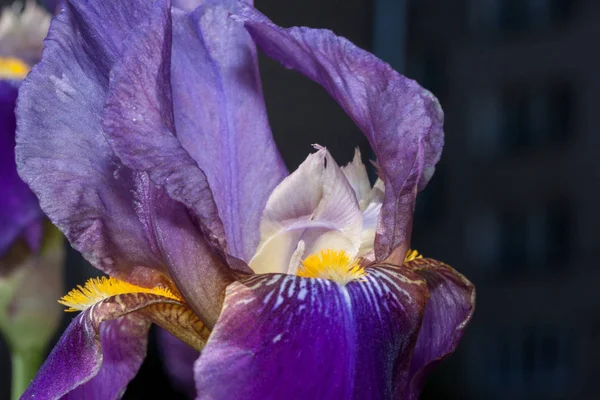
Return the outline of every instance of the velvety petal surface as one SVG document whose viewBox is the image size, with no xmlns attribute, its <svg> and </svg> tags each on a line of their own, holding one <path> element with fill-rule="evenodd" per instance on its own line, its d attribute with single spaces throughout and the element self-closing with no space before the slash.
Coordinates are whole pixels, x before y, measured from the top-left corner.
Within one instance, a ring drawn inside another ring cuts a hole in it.
<svg viewBox="0 0 600 400">
<path fill-rule="evenodd" d="M 170 84 L 170 63 L 172 30 L 170 2 L 159 0 L 155 4 L 149 19 L 139 26 L 132 36 L 122 57 L 112 69 L 103 122 L 106 136 L 112 148 L 126 166 L 147 173 L 151 180 L 164 188 L 170 197 L 180 202 L 164 208 L 156 221 L 166 230 L 166 235 L 159 229 L 155 230 L 159 245 L 178 288 L 202 319 L 212 326 L 219 312 L 225 286 L 233 280 L 231 270 L 224 260 L 225 236 L 215 203 L 205 175 L 176 138 Z M 178 204 L 186 204 L 195 216 L 194 220 L 204 234 L 195 228 L 183 207 Z M 188 232 L 186 237 L 171 234 L 178 230 Z"/>
<path fill-rule="evenodd" d="M 32 225 L 36 226 L 43 215 L 36 197 L 18 175 L 15 160 L 15 134 L 16 124 L 14 112 L 19 82 L 13 81 L 0 80 L 0 207 L 0 258 L 18 237 L 30 231 Z M 31 243 L 33 250 L 37 250 L 41 240 L 40 236 L 32 238 Z"/>
<path fill-rule="evenodd" d="M 172 5 L 185 11 L 190 12 L 197 8 L 199 6 L 207 2 L 205 1 L 207 0 L 172 0 Z"/>
<path fill-rule="evenodd" d="M 238 19 L 245 21 L 246 27 L 259 47 L 269 56 L 296 70 L 322 85 L 361 129 L 368 139 L 378 159 L 385 183 L 385 199 L 378 224 L 375 251 L 377 260 L 382 260 L 393 254 L 395 260 L 401 263 L 409 244 L 416 193 L 426 185 L 432 175 L 443 145 L 442 111 L 434 96 L 415 82 L 400 75 L 387 64 L 330 31 L 295 27 L 288 29 L 280 28 L 250 6 L 239 3 Z"/>
<path fill-rule="evenodd" d="M 121 398 L 129 382 L 134 378 L 146 355 L 147 341 L 147 334 L 149 326 L 149 322 L 133 315 L 128 315 L 113 321 L 106 322 L 101 325 L 99 331 L 101 346 L 101 367 L 93 378 L 79 386 L 65 396 L 64 399 L 108 400 Z M 82 362 L 82 366 L 88 368 L 93 365 L 93 356 L 89 352 L 87 357 L 83 357 L 79 360 L 70 359 L 70 363 Z M 79 349 L 80 354 L 85 354 L 91 349 Z M 34 398 L 39 399 L 40 395 Z"/>
<path fill-rule="evenodd" d="M 201 348 L 205 343 L 208 333 L 203 323 L 194 315 L 186 304 L 172 295 L 168 297 L 158 294 L 137 292 L 114 295 L 101 299 L 85 309 L 69 326 L 45 362 L 24 395 L 25 399 L 55 399 L 69 393 L 72 398 L 111 399 L 120 397 L 129 381 L 135 376 L 145 356 L 148 331 L 151 321 L 175 334 L 191 346 Z M 92 288 L 91 293 L 98 292 Z"/>
<path fill-rule="evenodd" d="M 426 378 L 433 368 L 441 362 L 456 349 L 465 329 L 472 317 L 475 307 L 475 287 L 466 278 L 446 264 L 432 259 L 416 259 L 405 265 L 421 276 L 427 283 L 430 294 L 430 299 L 426 307 L 423 321 L 411 363 L 410 372 L 410 385 L 404 399 L 417 400 L 424 386 Z"/>
<path fill-rule="evenodd" d="M 229 253 L 248 262 L 253 255 L 259 242 L 259 226 L 261 216 L 269 195 L 278 183 L 288 174 L 272 137 L 268 122 L 258 70 L 255 45 L 241 23 L 229 18 L 232 1 L 214 1 L 190 14 L 173 11 L 173 45 L 171 77 L 177 138 L 207 176 L 225 229 Z"/>
<path fill-rule="evenodd" d="M 325 148 L 319 148 L 317 152 L 308 156 L 306 160 L 273 191 L 266 205 L 261 223 L 261 241 L 255 255 L 249 264 L 256 273 L 279 272 L 294 273 L 297 266 L 290 263 L 295 259 L 302 259 L 323 249 L 344 250 L 353 257 L 358 251 L 361 240 L 362 216 L 353 190 L 339 166 Z M 292 257 L 297 250 L 297 257 Z"/>
<path fill-rule="evenodd" d="M 383 266 L 370 268 L 364 281 L 354 281 L 344 286 L 328 280 L 302 278 L 291 275 L 270 274 L 258 275 L 228 286 L 223 312 L 202 353 L 195 365 L 198 399 L 341 399 L 382 400 L 399 398 L 396 387 L 407 384 L 410 359 L 428 295 L 427 285 L 417 274 L 405 268 Z"/>
<path fill-rule="evenodd" d="M 101 118 L 110 69 L 119 57 L 124 43 L 132 30 L 148 17 L 152 3 L 140 0 L 103 1 L 72 0 L 64 3 L 64 9 L 52 22 L 42 59 L 22 83 L 17 108 L 18 125 L 16 155 L 20 174 L 38 196 L 42 209 L 65 234 L 75 249 L 79 251 L 95 266 L 112 275 L 149 287 L 166 282 L 162 275 L 167 273 L 162 257 L 155 251 L 158 245 L 151 243 L 153 235 L 148 229 L 154 213 L 160 212 L 162 204 L 148 203 L 152 198 L 140 175 L 123 166 L 113 154 L 102 133 Z"/>
<path fill-rule="evenodd" d="M 89 312 L 87 311 L 79 315 L 69 326 L 22 397 L 22 399 L 58 399 L 68 394 L 66 398 L 81 399 L 119 399 L 127 385 L 137 372 L 146 354 L 147 335 L 150 322 L 134 315 L 129 315 L 94 326 Z"/>
</svg>

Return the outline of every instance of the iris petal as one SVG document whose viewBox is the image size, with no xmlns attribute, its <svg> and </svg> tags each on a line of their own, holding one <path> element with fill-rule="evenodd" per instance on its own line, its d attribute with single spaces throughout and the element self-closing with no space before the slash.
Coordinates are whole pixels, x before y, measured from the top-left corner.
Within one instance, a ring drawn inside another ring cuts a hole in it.
<svg viewBox="0 0 600 400">
<path fill-rule="evenodd" d="M 171 78 L 177 136 L 183 146 L 206 174 L 224 225 L 229 253 L 248 262 L 256 250 L 259 240 L 259 225 L 261 215 L 271 191 L 288 173 L 274 142 L 269 126 L 259 77 L 255 46 L 242 24 L 229 18 L 228 4 L 233 2 L 219 1 L 198 9 L 191 15 L 173 11 L 173 46 Z"/>
<path fill-rule="evenodd" d="M 449 266 L 436 260 L 421 258 L 409 262 L 406 266 L 421 275 L 427 283 L 430 293 L 430 299 L 426 307 L 423 321 L 410 367 L 411 381 L 406 399 L 417 400 L 428 376 L 432 369 L 455 350 L 473 314 L 475 306 L 475 288 L 467 279 Z"/>
<path fill-rule="evenodd" d="M 176 333 L 181 337 L 197 347 L 203 345 L 208 333 L 200 322 L 184 303 L 174 299 L 150 293 L 129 293 L 109 297 L 88 308 L 75 318 L 52 351 L 24 395 L 24 399 L 56 399 L 70 392 L 73 398 L 112 399 L 120 397 L 127 384 L 135 375 L 145 356 L 148 330 L 152 320 Z"/>
<path fill-rule="evenodd" d="M 39 237 L 34 237 L 33 232 L 43 215 L 36 198 L 29 188 L 20 178 L 17 173 L 14 150 L 15 142 L 15 132 L 16 126 L 14 109 L 17 96 L 18 84 L 12 81 L 0 80 L 0 193 L 0 227 L 0 258 L 19 236 L 25 234 L 33 240 L 27 240 L 33 250 L 38 250 L 41 241 Z"/>
<path fill-rule="evenodd" d="M 197 314 L 210 326 L 216 321 L 221 305 L 224 288 L 234 278 L 222 252 L 225 247 L 224 231 L 206 177 L 175 136 L 173 111 L 169 79 L 170 71 L 171 37 L 171 12 L 168 1 L 159 0 L 155 4 L 155 10 L 147 21 L 139 26 L 126 47 L 121 58 L 112 69 L 103 122 L 107 139 L 122 162 L 130 168 L 148 173 L 154 183 L 164 187 L 169 196 L 181 203 L 169 203 L 160 210 L 161 214 L 153 219 L 153 223 L 158 225 L 154 233 L 173 279 L 181 292 Z M 187 210 L 195 214 L 197 218 L 190 220 Z M 196 229 L 192 221 L 198 221 L 200 230 Z M 188 206 L 186 211 L 181 204 Z"/>
<path fill-rule="evenodd" d="M 228 287 L 223 312 L 195 366 L 198 399 L 224 399 L 233 398 L 256 399 L 276 398 L 297 399 L 395 399 L 399 382 L 407 385 L 410 358 L 417 336 L 428 294 L 426 283 L 415 273 L 403 267 L 382 266 L 369 268 L 369 272 L 363 281 L 353 281 L 342 287 L 333 281 L 276 274 L 258 275 L 232 284 Z"/>
<path fill-rule="evenodd" d="M 67 237 L 75 249 L 79 251 L 95 266 L 112 275 L 146 286 L 154 286 L 160 282 L 165 282 L 166 268 L 147 229 L 150 225 L 141 223 L 139 216 L 144 214 L 146 221 L 155 218 L 149 213 L 160 213 L 163 204 L 152 202 L 145 188 L 138 185 L 140 176 L 122 165 L 112 152 L 103 136 L 100 117 L 104 106 L 109 70 L 119 56 L 126 37 L 139 23 L 147 18 L 150 4 L 136 0 L 124 0 L 119 2 L 107 1 L 65 2 L 63 11 L 53 21 L 42 59 L 22 83 L 17 109 L 18 118 L 16 156 L 20 175 L 38 197 L 43 210 Z"/>
<path fill-rule="evenodd" d="M 121 398 L 128 384 L 135 376 L 145 357 L 147 345 L 148 321 L 134 315 L 128 315 L 112 321 L 107 321 L 101 325 L 98 334 L 100 344 L 96 338 L 94 343 L 90 345 L 89 338 L 79 335 L 71 330 L 79 327 L 69 327 L 67 332 L 68 336 L 61 340 L 42 368 L 46 368 L 51 370 L 44 376 L 44 370 L 40 371 L 22 398 L 42 399 L 101 400 L 111 400 Z M 67 384 L 75 384 L 82 383 L 63 397 L 57 396 L 59 388 L 66 388 Z M 61 345 L 68 348 L 69 353 L 65 354 L 57 350 Z M 54 381 L 50 383 L 43 378 L 49 377 Z M 98 356 L 101 347 L 102 355 Z M 30 392 L 32 397 L 27 397 Z M 76 320 L 71 325 L 76 324 Z"/>
<path fill-rule="evenodd" d="M 366 168 L 362 161 L 360 150 L 356 147 L 353 160 L 345 166 L 341 168 L 349 183 L 352 187 L 356 195 L 357 200 L 359 203 L 361 210 L 364 210 L 369 199 L 371 190 L 371 185 L 368 176 Z"/>
<path fill-rule="evenodd" d="M 245 21 L 246 27 L 261 50 L 271 57 L 322 85 L 361 129 L 368 139 L 377 157 L 385 183 L 385 197 L 380 216 L 375 244 L 376 260 L 383 260 L 392 255 L 397 263 L 401 263 L 409 246 L 416 191 L 423 189 L 433 174 L 435 164 L 439 160 L 443 143 L 442 121 L 443 113 L 435 97 L 416 83 L 400 75 L 385 63 L 341 37 L 334 35 L 331 31 L 296 27 L 288 29 L 278 27 L 253 8 L 241 2 L 236 18 Z"/>
<path fill-rule="evenodd" d="M 339 167 L 326 149 L 322 148 L 315 153 L 308 156 L 306 160 L 273 191 L 267 203 L 261 223 L 261 242 L 256 254 L 250 264 L 254 271 L 259 273 L 272 272 L 294 272 L 290 269 L 290 261 L 301 240 L 303 244 L 305 257 L 326 248 L 345 251 L 354 257 L 360 247 L 362 223 L 362 215 L 352 188 Z"/>
</svg>

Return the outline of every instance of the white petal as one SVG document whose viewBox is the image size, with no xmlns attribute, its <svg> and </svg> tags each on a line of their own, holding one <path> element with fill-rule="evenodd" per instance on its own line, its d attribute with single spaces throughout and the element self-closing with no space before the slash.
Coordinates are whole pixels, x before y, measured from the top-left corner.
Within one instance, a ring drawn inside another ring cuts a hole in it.
<svg viewBox="0 0 600 400">
<path fill-rule="evenodd" d="M 309 155 L 305 161 L 273 191 L 267 203 L 261 224 L 261 241 L 250 265 L 256 273 L 275 272 L 288 272 L 291 260 L 300 240 L 305 242 L 305 257 L 325 248 L 347 251 L 352 256 L 356 255 L 361 244 L 362 216 L 354 191 L 341 170 L 326 149 L 320 148 L 317 152 Z"/>
<path fill-rule="evenodd" d="M 377 224 L 382 206 L 382 201 L 371 201 L 363 212 L 363 229 L 361 235 L 361 246 L 358 255 L 363 256 L 367 253 L 373 250 Z"/>
<path fill-rule="evenodd" d="M 296 274 L 301 262 L 304 257 L 305 251 L 305 242 L 301 239 L 298 244 L 296 249 L 292 255 L 288 268 L 288 274 Z"/>
<path fill-rule="evenodd" d="M 366 168 L 364 164 L 362 163 L 360 150 L 356 148 L 353 160 L 345 166 L 341 168 L 349 183 L 352 187 L 356 195 L 361 210 L 365 210 L 371 191 L 371 187 Z"/>
</svg>

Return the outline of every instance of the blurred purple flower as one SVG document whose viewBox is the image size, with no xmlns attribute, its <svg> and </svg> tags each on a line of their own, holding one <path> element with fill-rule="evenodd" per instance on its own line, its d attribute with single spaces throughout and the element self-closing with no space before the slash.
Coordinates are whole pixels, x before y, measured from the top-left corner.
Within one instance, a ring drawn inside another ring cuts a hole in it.
<svg viewBox="0 0 600 400">
<path fill-rule="evenodd" d="M 15 160 L 15 134 L 16 124 L 14 112 L 18 89 L 19 81 L 13 80 L 0 80 L 0 193 L 0 227 L 0 257 L 5 254 L 8 250 L 19 237 L 23 237 L 33 252 L 40 249 L 43 213 L 40 208 L 36 197 L 18 175 Z M 6 264 L 3 268 L 9 268 Z"/>
<path fill-rule="evenodd" d="M 62 298 L 62 303 L 82 313 L 72 322 L 23 398 L 52 399 L 64 396 L 110 399 L 119 397 L 144 360 L 149 322 L 154 322 L 202 353 L 193 366 L 198 399 L 266 398 L 417 399 L 429 370 L 454 350 L 474 309 L 474 287 L 461 275 L 442 262 L 418 257 L 409 248 L 415 197 L 431 178 L 443 146 L 442 112 L 436 99 L 419 85 L 395 72 L 385 63 L 329 31 L 304 28 L 281 29 L 248 4 L 234 1 L 177 1 L 172 8 L 169 0 L 70 0 L 51 26 L 43 58 L 22 85 L 18 108 L 17 160 L 20 174 L 38 196 L 43 209 L 85 258 L 112 278 L 92 281 Z M 255 44 L 271 57 L 322 85 L 365 133 L 378 159 L 380 180 L 371 188 L 358 152 L 353 162 L 341 169 L 324 147 L 318 147 L 294 173 L 288 174 L 273 141 L 267 119 L 257 67 Z"/>
<path fill-rule="evenodd" d="M 19 85 L 33 64 L 41 57 L 42 41 L 49 27 L 50 15 L 32 2 L 28 2 L 22 11 L 15 5 L 3 9 L 0 18 L 0 243 L 0 334 L 9 347 L 13 361 L 13 378 L 12 387 L 13 399 L 21 394 L 40 366 L 48 342 L 58 327 L 62 316 L 60 309 L 53 300 L 63 292 L 62 277 L 64 254 L 60 233 L 47 222 L 36 197 L 18 175 L 15 159 L 15 132 L 16 128 L 15 107 Z"/>
<path fill-rule="evenodd" d="M 34 0 L 26 0 L 24 8 L 21 2 L 15 2 L 11 6 L 3 8 L 0 18 L 0 56 L 7 57 L 13 57 L 23 61 L 31 66 L 40 60 L 43 47 L 43 40 L 47 34 L 50 23 L 51 15 L 47 10 L 37 5 Z"/>
</svg>

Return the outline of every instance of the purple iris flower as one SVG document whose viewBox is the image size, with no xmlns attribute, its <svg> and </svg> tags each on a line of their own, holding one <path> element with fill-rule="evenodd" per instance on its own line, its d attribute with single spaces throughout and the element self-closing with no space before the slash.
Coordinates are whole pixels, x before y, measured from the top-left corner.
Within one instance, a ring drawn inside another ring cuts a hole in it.
<svg viewBox="0 0 600 400">
<path fill-rule="evenodd" d="M 48 30 L 50 15 L 35 4 L 28 3 L 22 12 L 12 7 L 3 8 L 0 17 L 0 180 L 0 245 L 0 256 L 6 253 L 11 245 L 20 237 L 24 237 L 29 247 L 35 252 L 40 249 L 43 214 L 36 197 L 18 175 L 15 160 L 15 106 L 19 85 L 33 64 L 41 59 L 42 41 Z"/>
<path fill-rule="evenodd" d="M 34 194 L 18 174 L 15 159 L 15 136 L 16 124 L 15 109 L 18 90 L 21 81 L 29 71 L 31 65 L 39 60 L 42 51 L 43 39 L 47 32 L 51 16 L 42 8 L 29 1 L 22 10 L 14 6 L 2 8 L 0 18 L 0 266 L 0 336 L 9 347 L 12 360 L 12 398 L 19 398 L 41 365 L 48 341 L 52 338 L 62 318 L 61 308 L 53 300 L 63 292 L 62 277 L 64 254 L 62 235 L 48 223 Z"/>
<path fill-rule="evenodd" d="M 230 1 L 106 0 L 69 0 L 52 23 L 42 59 L 23 83 L 18 100 L 17 160 L 20 174 L 39 198 L 42 208 L 78 251 L 111 278 L 93 280 L 60 300 L 72 310 L 81 310 L 46 361 L 23 398 L 52 399 L 63 397 L 110 399 L 119 397 L 145 357 L 148 330 L 152 321 L 201 353 L 192 367 L 198 399 L 417 399 L 430 369 L 454 350 L 474 310 L 474 288 L 464 277 L 442 262 L 420 257 L 409 248 L 415 197 L 431 178 L 443 146 L 442 112 L 434 96 L 372 55 L 326 30 L 278 27 L 247 3 Z M 322 85 L 365 133 L 377 157 L 380 180 L 371 188 L 359 155 L 348 165 L 340 168 L 325 148 L 319 146 L 291 175 L 286 169 L 271 136 L 260 85 L 255 44 L 269 56 Z"/>
</svg>

